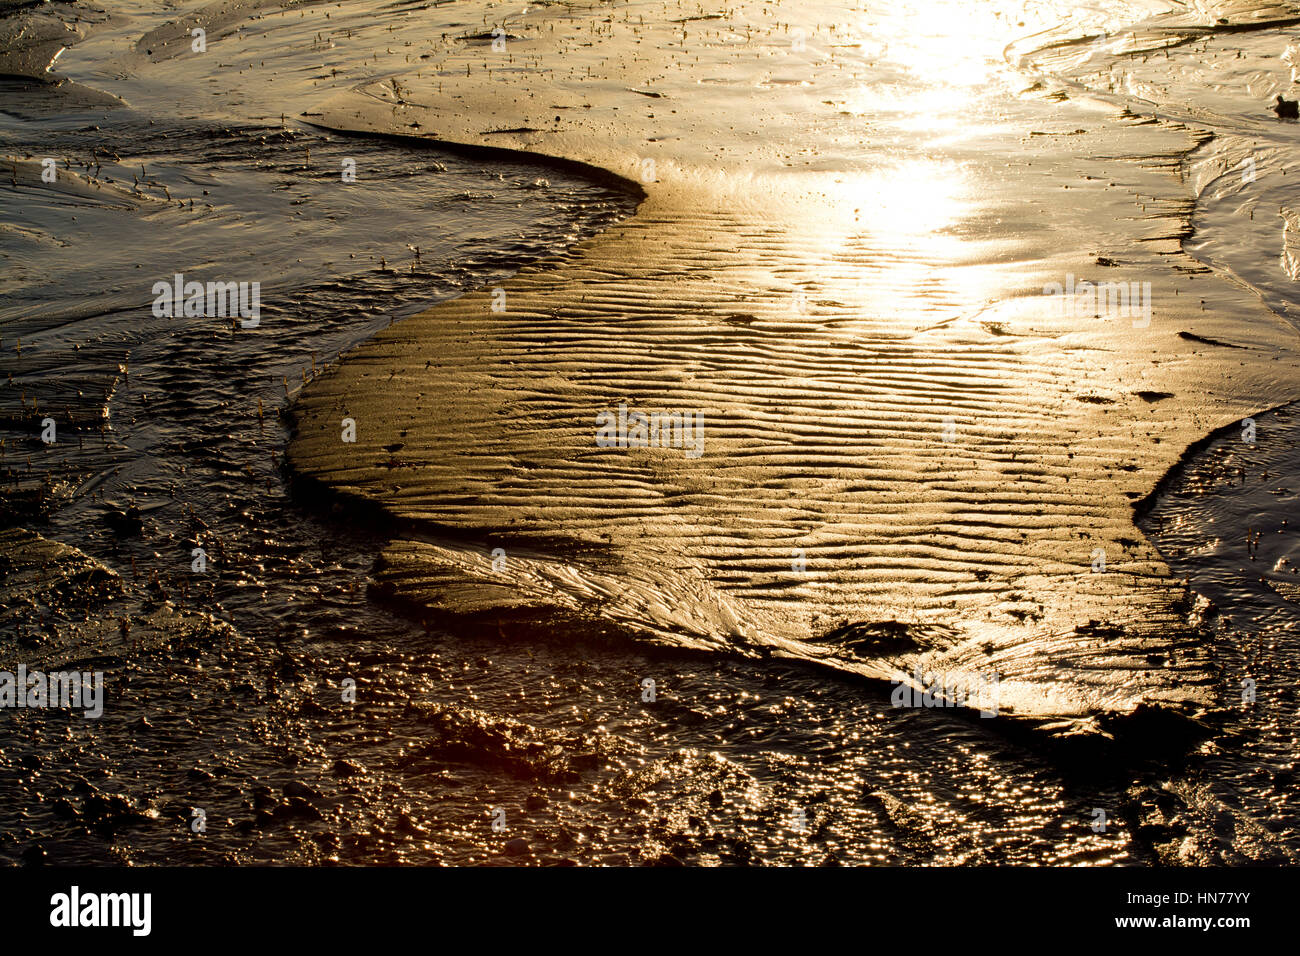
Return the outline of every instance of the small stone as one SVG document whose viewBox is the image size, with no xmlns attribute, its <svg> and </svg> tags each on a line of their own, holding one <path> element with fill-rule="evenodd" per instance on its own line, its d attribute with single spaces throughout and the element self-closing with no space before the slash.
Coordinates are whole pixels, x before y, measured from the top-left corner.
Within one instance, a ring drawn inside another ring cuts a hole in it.
<svg viewBox="0 0 1300 956">
<path fill-rule="evenodd" d="M 33 866 L 37 866 L 44 865 L 48 860 L 48 854 L 43 846 L 39 844 L 33 844 L 25 849 L 22 853 L 21 858 L 26 865 Z"/>
<path fill-rule="evenodd" d="M 428 834 L 428 831 L 415 822 L 406 812 L 400 812 L 397 818 L 396 829 L 400 832 L 408 835 L 417 836 L 424 836 Z"/>
<path fill-rule="evenodd" d="M 299 781 L 292 781 L 285 785 L 282 792 L 286 798 L 296 798 L 304 800 L 317 800 L 321 797 L 320 793 L 308 785 Z"/>
<path fill-rule="evenodd" d="M 104 521 L 118 537 L 131 537 L 140 535 L 143 530 L 143 522 L 141 513 L 137 507 L 130 507 L 125 512 L 116 508 L 111 508 L 104 516 Z"/>
<path fill-rule="evenodd" d="M 505 843 L 504 848 L 504 854 L 511 856 L 523 856 L 531 854 L 531 849 L 529 843 L 524 838 L 513 838 Z"/>
<path fill-rule="evenodd" d="M 95 794 L 86 798 L 83 804 L 82 811 L 88 819 L 95 821 L 105 821 L 123 818 L 134 814 L 134 809 L 128 799 L 122 795 L 114 794 L 103 795 Z"/>
</svg>

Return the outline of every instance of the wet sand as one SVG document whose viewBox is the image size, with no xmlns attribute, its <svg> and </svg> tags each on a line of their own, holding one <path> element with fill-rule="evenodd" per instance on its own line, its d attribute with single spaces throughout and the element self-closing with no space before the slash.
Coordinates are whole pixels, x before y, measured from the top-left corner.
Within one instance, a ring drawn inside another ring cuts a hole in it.
<svg viewBox="0 0 1300 956">
<path fill-rule="evenodd" d="M 415 127 L 440 141 L 522 150 L 608 169 L 640 184 L 648 195 L 633 219 L 504 284 L 505 312 L 493 311 L 493 289 L 462 297 L 385 332 L 311 387 L 297 406 L 294 471 L 394 515 L 404 531 L 382 556 L 382 590 L 453 613 L 460 599 L 477 612 L 487 588 L 509 606 L 551 607 L 680 646 L 806 659 L 881 680 L 920 669 L 968 677 L 996 670 L 1005 710 L 1018 716 L 1085 718 L 1154 701 L 1203 710 L 1213 699 L 1206 659 L 1185 626 L 1180 586 L 1132 524 L 1132 504 L 1206 431 L 1295 393 L 1294 330 L 1181 253 L 1191 209 L 1170 169 L 1191 139 L 1089 101 L 1059 101 L 988 61 L 968 18 L 934 18 L 965 54 L 931 85 L 912 74 L 883 109 L 860 77 L 870 64 L 832 8 L 737 6 L 719 19 L 682 19 L 671 6 L 630 4 L 591 26 L 591 47 L 573 41 L 574 26 L 551 9 L 511 21 L 508 60 L 477 47 L 447 54 L 435 69 L 345 95 L 322 107 L 322 124 L 390 132 Z M 673 449 L 600 449 L 594 443 L 596 414 L 618 407 L 701 410 L 708 425 L 701 458 Z M 1035 292 L 1068 276 L 1151 281 L 1155 308 L 1149 329 L 1106 318 L 1054 315 Z M 356 444 L 340 441 L 343 417 L 357 420 Z M 494 571 L 491 549 L 522 552 Z M 1231 364 L 1205 338 L 1233 342 Z M 807 33 L 802 52 L 791 49 L 791 28 Z"/>
<path fill-rule="evenodd" d="M 1285 31 L 1251 24 L 1288 11 L 1237 4 L 1140 25 L 1151 9 L 1009 11 L 966 4 L 867 11 L 809 5 L 543 7 L 524 17 L 505 4 L 210 6 L 193 16 L 122 2 L 109 17 L 80 8 L 59 84 L 13 80 L 2 119 L 15 185 L 3 197 L 5 422 L 4 645 L 10 663 L 96 662 L 108 672 L 105 718 L 13 713 L 0 764 L 15 782 L 0 805 L 0 858 L 13 862 L 718 864 L 1253 863 L 1295 860 L 1293 717 L 1277 695 L 1255 711 L 1239 706 L 1244 673 L 1272 695 L 1295 657 L 1288 617 L 1246 630 L 1214 613 L 1148 494 L 1184 450 L 1216 427 L 1295 398 L 1294 339 L 1273 252 L 1286 220 L 1257 214 L 1285 192 L 1286 135 L 1258 101 L 1286 88 Z M 263 326 L 151 320 L 148 286 L 179 267 L 267 283 Z M 598 446 L 597 415 L 619 407 L 701 411 L 701 450 Z M 999 720 L 956 708 L 893 707 L 891 679 L 921 669 L 959 680 L 999 673 Z M 1059 312 L 1041 291 L 1068 278 L 1152 283 L 1153 321 Z M 1241 184 L 1227 118 L 1252 146 L 1261 176 Z M 50 150 L 74 173 L 49 192 L 30 164 Z M 209 26 L 209 55 L 191 56 L 183 38 L 194 24 Z M 50 412 L 67 436 L 52 447 L 34 437 Z M 357 160 L 360 190 L 338 186 L 342 159 Z M 1270 423 L 1258 454 L 1286 465 Z M 197 543 L 213 552 L 204 578 L 188 562 Z M 1079 43 L 1105 29 L 1120 53 Z M 357 443 L 340 442 L 343 416 L 356 421 Z"/>
</svg>

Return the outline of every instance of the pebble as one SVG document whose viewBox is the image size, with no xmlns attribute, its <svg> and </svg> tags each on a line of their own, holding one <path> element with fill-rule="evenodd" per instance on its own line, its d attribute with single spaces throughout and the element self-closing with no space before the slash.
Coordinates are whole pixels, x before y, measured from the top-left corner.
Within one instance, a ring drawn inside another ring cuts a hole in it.
<svg viewBox="0 0 1300 956">
<path fill-rule="evenodd" d="M 313 788 L 306 784 L 299 781 L 292 781 L 284 786 L 283 791 L 284 796 L 288 798 L 298 798 L 306 801 L 311 800 L 317 800 L 321 798 L 321 794 Z"/>
<path fill-rule="evenodd" d="M 531 848 L 528 842 L 523 838 L 514 838 L 506 842 L 503 849 L 505 854 L 511 856 L 523 856 L 531 854 Z"/>
</svg>

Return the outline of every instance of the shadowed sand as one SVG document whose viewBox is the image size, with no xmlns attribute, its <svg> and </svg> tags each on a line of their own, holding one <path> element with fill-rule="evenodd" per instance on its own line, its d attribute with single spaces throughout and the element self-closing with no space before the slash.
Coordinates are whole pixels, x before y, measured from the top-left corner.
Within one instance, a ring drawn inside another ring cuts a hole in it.
<svg viewBox="0 0 1300 956">
<path fill-rule="evenodd" d="M 1221 281 L 1180 252 L 1191 205 L 1171 170 L 1194 141 L 1186 132 L 1082 101 L 1059 101 L 1001 62 L 1008 24 L 972 5 L 896 9 L 874 27 L 838 4 L 739 4 L 718 15 L 675 4 L 633 3 L 567 15 L 550 7 L 509 21 L 505 52 L 480 39 L 446 45 L 426 68 L 337 97 L 319 110 L 322 125 L 516 150 L 612 171 L 646 190 L 636 217 L 501 286 L 443 304 L 385 331 L 303 392 L 290 457 L 297 475 L 385 509 L 400 529 L 376 568 L 381 591 L 450 614 L 517 613 L 592 623 L 680 646 L 799 657 L 879 680 L 919 668 L 972 684 L 996 671 L 1001 711 L 1044 719 L 1130 711 L 1143 701 L 1206 707 L 1214 678 L 1179 605 L 1181 588 L 1132 522 L 1132 506 L 1203 433 L 1295 394 L 1294 333 L 1244 291 Z M 625 404 L 639 410 L 700 410 L 704 419 L 701 456 L 676 448 L 599 448 L 597 414 Z M 1153 321 L 1061 313 L 1038 292 L 1067 277 L 1152 283 Z M 356 443 L 341 441 L 343 418 L 356 420 Z"/>
</svg>

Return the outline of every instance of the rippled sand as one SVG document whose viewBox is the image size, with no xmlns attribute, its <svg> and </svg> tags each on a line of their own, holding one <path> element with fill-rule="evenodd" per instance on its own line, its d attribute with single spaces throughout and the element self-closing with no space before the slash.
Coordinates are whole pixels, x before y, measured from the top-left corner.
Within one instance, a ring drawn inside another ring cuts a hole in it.
<svg viewBox="0 0 1300 956">
<path fill-rule="evenodd" d="M 658 4 L 629 4 L 598 20 L 569 21 L 552 9 L 512 20 L 505 55 L 470 46 L 391 82 L 342 96 L 323 108 L 323 124 L 382 130 L 413 128 L 447 142 L 514 148 L 609 169 L 639 183 L 648 195 L 633 219 L 503 285 L 505 310 L 493 311 L 493 289 L 457 299 L 386 332 L 306 392 L 290 457 L 296 471 L 398 516 L 406 530 L 382 556 L 382 589 L 443 611 L 488 603 L 565 611 L 683 646 L 798 657 L 881 679 L 919 668 L 966 677 L 997 671 L 1003 707 L 1019 716 L 1060 717 L 1130 710 L 1142 701 L 1207 704 L 1205 661 L 1173 610 L 1179 589 L 1131 521 L 1131 506 L 1200 434 L 1295 386 L 1291 331 L 1242 293 L 1199 269 L 1178 250 L 1190 210 L 1169 170 L 1137 156 L 1189 148 L 1187 139 L 1090 102 L 1059 101 L 998 61 L 1006 24 L 987 8 L 904 8 L 873 30 L 833 5 L 738 5 L 717 16 L 691 17 Z M 597 448 L 596 414 L 626 403 L 630 409 L 699 409 L 706 423 L 702 450 Z M 1155 317 L 1147 329 L 1119 319 L 1055 314 L 1035 292 L 1067 276 L 1151 282 Z M 1245 345 L 1225 375 L 1224 352 L 1178 336 L 1184 332 Z M 357 420 L 356 444 L 340 441 L 343 417 Z"/>
</svg>

